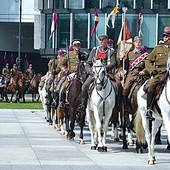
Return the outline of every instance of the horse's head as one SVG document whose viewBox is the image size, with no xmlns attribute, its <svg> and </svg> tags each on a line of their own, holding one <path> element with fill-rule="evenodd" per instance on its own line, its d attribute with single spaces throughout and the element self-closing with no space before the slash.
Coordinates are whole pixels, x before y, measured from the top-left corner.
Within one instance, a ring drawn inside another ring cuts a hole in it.
<svg viewBox="0 0 170 170">
<path fill-rule="evenodd" d="M 170 76 L 170 52 L 168 55 L 167 66 L 167 70 Z"/>
<path fill-rule="evenodd" d="M 86 65 L 85 61 L 80 61 L 78 65 L 77 72 L 77 77 L 81 80 L 79 81 L 84 82 L 85 78 L 86 80 L 87 74 L 85 67 L 85 63 Z"/>
<path fill-rule="evenodd" d="M 104 64 L 100 61 L 102 60 L 95 60 L 93 63 L 93 65 L 92 70 L 94 75 L 95 81 L 95 83 L 97 90 L 101 91 L 102 89 L 103 88 L 104 88 L 107 82 L 107 74 L 105 65 L 102 65 Z"/>
</svg>

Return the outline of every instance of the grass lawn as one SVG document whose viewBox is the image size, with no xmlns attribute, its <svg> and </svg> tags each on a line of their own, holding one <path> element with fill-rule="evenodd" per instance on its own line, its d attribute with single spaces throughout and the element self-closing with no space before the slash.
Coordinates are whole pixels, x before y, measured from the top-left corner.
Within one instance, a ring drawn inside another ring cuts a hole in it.
<svg viewBox="0 0 170 170">
<path fill-rule="evenodd" d="M 0 101 L 0 109 L 42 109 L 42 105 L 41 102 L 32 102 L 32 100 L 28 99 L 26 99 L 26 103 L 23 103 L 21 99 L 21 103 L 14 103 L 16 102 L 11 103 L 3 101 Z"/>
</svg>

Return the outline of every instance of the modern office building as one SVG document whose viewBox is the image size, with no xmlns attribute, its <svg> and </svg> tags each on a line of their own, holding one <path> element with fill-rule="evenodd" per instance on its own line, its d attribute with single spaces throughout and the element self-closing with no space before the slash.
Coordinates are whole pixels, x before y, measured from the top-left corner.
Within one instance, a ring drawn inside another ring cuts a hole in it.
<svg viewBox="0 0 170 170">
<path fill-rule="evenodd" d="M 12 63 L 15 63 L 18 56 L 18 52 L 20 51 L 20 62 L 21 68 L 24 72 L 26 65 L 26 59 L 28 59 L 28 62 L 32 62 L 34 66 L 35 65 L 38 65 L 39 60 L 41 59 L 39 54 L 39 50 L 35 50 L 34 47 L 34 15 L 38 13 L 34 10 L 34 0 L 0 0 L 0 72 L 4 66 L 5 62 L 9 62 L 12 68 Z M 21 26 L 21 29 L 18 28 Z"/>
<path fill-rule="evenodd" d="M 34 48 L 39 49 L 42 56 L 49 56 L 55 54 L 57 49 L 66 48 L 70 43 L 72 39 L 76 38 L 80 38 L 83 42 L 82 47 L 87 51 L 97 44 L 96 35 L 103 34 L 108 34 L 109 38 L 114 39 L 115 43 L 116 44 L 122 25 L 122 8 L 127 7 L 126 17 L 127 21 L 132 37 L 136 36 L 138 33 L 138 25 L 139 13 L 143 14 L 142 34 L 143 44 L 149 48 L 153 48 L 158 42 L 162 35 L 163 30 L 165 26 L 170 26 L 170 0 L 37 0 L 35 6 L 36 10 L 41 13 L 35 16 L 35 21 Z M 110 27 L 106 26 L 107 16 L 113 9 L 119 3 L 119 12 L 116 18 L 115 22 L 115 26 L 113 29 L 110 22 L 109 23 Z M 99 17 L 99 22 L 97 31 L 95 36 L 91 37 L 90 33 L 94 25 L 94 12 L 95 8 L 97 10 Z M 57 27 L 56 31 L 51 38 L 49 38 L 51 33 L 52 15 L 55 10 L 58 16 Z"/>
</svg>

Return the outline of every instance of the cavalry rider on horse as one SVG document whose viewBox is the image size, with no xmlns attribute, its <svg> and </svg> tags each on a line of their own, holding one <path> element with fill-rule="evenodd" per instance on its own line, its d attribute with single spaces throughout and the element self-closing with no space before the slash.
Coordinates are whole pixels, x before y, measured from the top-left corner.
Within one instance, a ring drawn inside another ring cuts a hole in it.
<svg viewBox="0 0 170 170">
<path fill-rule="evenodd" d="M 29 67 L 26 71 L 26 76 L 27 76 L 29 81 L 31 81 L 35 74 L 35 72 L 33 68 L 33 65 L 31 64 L 29 64 Z"/>
<path fill-rule="evenodd" d="M 19 71 L 17 67 L 17 64 L 14 63 L 13 66 L 13 68 L 11 68 L 10 73 L 11 77 L 10 84 L 12 84 L 13 78 L 17 75 Z M 17 81 L 18 81 L 18 80 L 17 79 Z"/>
<path fill-rule="evenodd" d="M 48 66 L 49 69 L 45 77 L 46 79 L 45 81 L 47 86 L 49 86 L 46 89 L 48 95 L 47 96 L 47 100 L 46 105 L 52 104 L 53 100 L 57 100 L 58 97 L 53 94 L 53 97 L 52 95 L 52 91 L 54 94 L 54 86 L 53 88 L 54 83 L 54 79 L 58 78 L 57 79 L 57 80 L 61 78 L 59 77 L 63 74 L 60 72 L 63 72 L 63 67 L 66 67 L 66 64 L 65 57 L 67 53 L 65 50 L 58 50 L 57 53 L 58 55 L 54 58 L 49 61 Z M 54 95 L 55 97 L 57 99 L 54 99 Z"/>
<path fill-rule="evenodd" d="M 2 74 L 6 81 L 6 86 L 7 88 L 10 82 L 10 72 L 9 63 L 6 63 L 6 64 L 2 71 Z"/>
<path fill-rule="evenodd" d="M 96 59 L 101 59 L 106 65 L 106 69 L 107 73 L 111 72 L 112 73 L 116 67 L 116 62 L 115 51 L 111 48 L 108 47 L 108 36 L 106 35 L 101 35 L 98 37 L 99 41 L 99 45 L 98 47 L 94 47 L 90 53 L 90 54 L 86 63 L 86 70 L 88 74 L 88 76 L 86 80 L 82 86 L 81 101 L 80 105 L 78 107 L 78 111 L 86 113 L 85 112 L 85 110 L 87 106 L 88 90 L 88 88 L 90 84 L 93 80 L 93 75 L 92 70 L 91 68 L 93 64 L 93 60 Z"/>
<path fill-rule="evenodd" d="M 165 27 L 164 30 L 163 37 L 163 41 L 164 43 L 157 46 L 153 49 L 153 50 L 148 56 L 146 60 L 146 67 L 152 77 L 151 81 L 150 81 L 148 90 L 147 95 L 147 112 L 146 117 L 149 119 L 153 120 L 152 114 L 152 110 L 154 99 L 156 95 L 154 93 L 158 84 L 159 84 L 160 79 L 167 71 L 166 69 L 167 65 L 167 61 L 168 57 L 170 54 L 170 27 Z"/>
<path fill-rule="evenodd" d="M 73 39 L 71 44 L 72 44 L 73 51 L 69 52 L 67 55 L 68 70 L 66 75 L 65 76 L 61 78 L 61 82 L 63 82 L 63 83 L 59 92 L 59 107 L 63 109 L 65 107 L 64 103 L 65 99 L 66 90 L 72 78 L 74 77 L 77 70 L 78 63 L 81 61 L 86 61 L 87 59 L 87 54 L 84 52 L 82 52 L 80 51 L 82 42 L 80 39 Z"/>
<path fill-rule="evenodd" d="M 133 84 L 136 80 L 138 75 L 143 76 L 149 75 L 148 74 L 148 72 L 146 68 L 145 69 L 145 65 L 144 61 L 148 54 L 142 47 L 142 39 L 140 37 L 136 36 L 135 38 L 134 36 L 134 43 L 133 41 L 134 47 L 135 48 L 124 56 L 125 60 L 125 70 L 127 70 L 126 76 L 127 74 L 126 80 L 124 86 L 123 92 L 124 100 L 125 114 L 129 115 L 128 114 L 128 106 L 127 104 L 128 100 L 128 96 L 131 88 Z"/>
</svg>

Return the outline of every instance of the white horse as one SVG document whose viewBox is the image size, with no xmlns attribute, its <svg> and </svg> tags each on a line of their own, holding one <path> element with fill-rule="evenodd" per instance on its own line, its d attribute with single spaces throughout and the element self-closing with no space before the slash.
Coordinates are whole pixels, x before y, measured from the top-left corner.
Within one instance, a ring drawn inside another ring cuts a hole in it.
<svg viewBox="0 0 170 170">
<path fill-rule="evenodd" d="M 141 114 L 143 127 L 145 131 L 145 137 L 148 144 L 148 164 L 150 164 L 151 165 L 155 163 L 154 146 L 155 140 L 155 136 L 158 130 L 158 129 L 162 122 L 163 121 L 168 134 L 168 139 L 170 142 L 170 58 L 169 56 L 167 63 L 167 70 L 169 73 L 168 78 L 162 93 L 158 101 L 157 102 L 161 110 L 162 116 L 162 118 L 155 108 L 153 108 L 153 116 L 155 119 L 156 120 L 152 121 L 152 130 L 150 134 L 149 127 L 149 121 L 146 117 L 146 110 L 147 112 L 146 105 L 146 98 L 145 100 L 142 96 L 144 93 L 143 88 L 144 84 L 139 90 L 137 95 L 138 109 L 138 113 L 136 114 Z M 141 135 L 142 135 L 142 133 L 138 134 Z"/>
<path fill-rule="evenodd" d="M 100 60 L 96 60 L 93 64 L 92 70 L 93 70 L 95 80 L 94 81 L 94 87 L 89 97 L 86 111 L 87 119 L 88 122 L 91 135 L 91 149 L 95 151 L 98 146 L 98 151 L 101 152 L 107 152 L 106 140 L 106 136 L 108 129 L 108 125 L 110 118 L 112 114 L 112 111 L 115 105 L 115 91 L 109 78 L 108 78 L 105 66 L 102 64 Z"/>
</svg>

